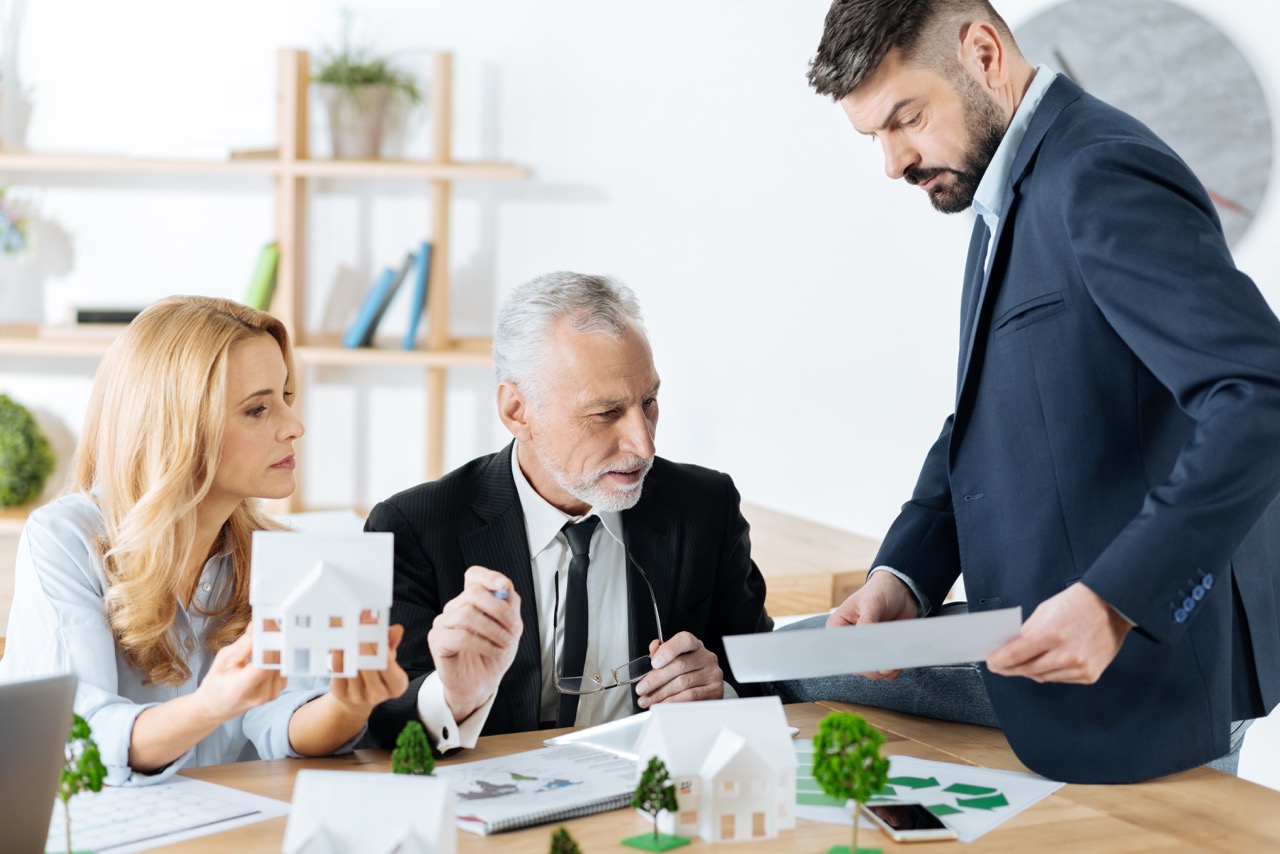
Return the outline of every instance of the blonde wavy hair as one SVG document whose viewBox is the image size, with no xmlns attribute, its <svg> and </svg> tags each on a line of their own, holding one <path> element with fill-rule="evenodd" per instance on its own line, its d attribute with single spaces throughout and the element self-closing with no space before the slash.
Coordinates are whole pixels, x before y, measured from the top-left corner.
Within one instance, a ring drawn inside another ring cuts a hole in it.
<svg viewBox="0 0 1280 854">
<path fill-rule="evenodd" d="M 219 460 L 227 407 L 226 395 L 228 355 L 234 344 L 268 335 L 279 344 L 288 372 L 288 391 L 293 391 L 293 360 L 288 334 L 281 320 L 229 300 L 197 296 L 176 296 L 157 301 L 138 315 L 108 350 L 96 375 L 76 456 L 72 489 L 91 495 L 103 513 L 104 529 L 98 544 L 107 579 L 106 613 L 118 643 L 129 663 L 146 674 L 146 683 L 183 684 L 192 674 L 171 632 L 185 573 L 191 561 L 205 556 L 192 554 L 197 507 L 209 492 Z M 235 508 L 217 544 L 230 552 L 234 574 L 229 595 L 213 615 L 225 617 L 207 640 L 211 652 L 234 641 L 250 622 L 249 583 L 251 534 L 254 530 L 281 529 L 250 498 Z"/>
</svg>

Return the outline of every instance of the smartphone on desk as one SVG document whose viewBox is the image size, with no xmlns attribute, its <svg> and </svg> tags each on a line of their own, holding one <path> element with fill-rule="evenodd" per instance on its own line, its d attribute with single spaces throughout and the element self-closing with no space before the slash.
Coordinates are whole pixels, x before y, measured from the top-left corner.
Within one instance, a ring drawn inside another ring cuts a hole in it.
<svg viewBox="0 0 1280 854">
<path fill-rule="evenodd" d="M 957 838 L 957 832 L 947 826 L 923 805 L 918 803 L 896 803 L 892 804 L 863 804 L 862 809 L 894 842 L 948 840 Z"/>
</svg>

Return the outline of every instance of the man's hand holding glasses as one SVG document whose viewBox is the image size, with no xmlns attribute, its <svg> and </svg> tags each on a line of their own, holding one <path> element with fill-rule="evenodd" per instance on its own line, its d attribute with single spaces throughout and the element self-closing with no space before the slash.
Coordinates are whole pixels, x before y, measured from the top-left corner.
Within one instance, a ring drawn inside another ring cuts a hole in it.
<svg viewBox="0 0 1280 854">
<path fill-rule="evenodd" d="M 650 657 L 653 668 L 636 686 L 639 707 L 646 709 L 655 703 L 692 701 L 724 698 L 723 672 L 719 665 L 716 654 L 707 649 L 702 641 L 689 632 L 680 632 L 662 644 L 656 639 L 650 643 Z"/>
</svg>

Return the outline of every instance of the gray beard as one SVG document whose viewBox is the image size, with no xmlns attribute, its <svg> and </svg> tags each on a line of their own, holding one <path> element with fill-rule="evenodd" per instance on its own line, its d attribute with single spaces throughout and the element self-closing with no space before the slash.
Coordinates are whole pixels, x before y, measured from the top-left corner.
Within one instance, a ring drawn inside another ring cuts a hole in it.
<svg viewBox="0 0 1280 854">
<path fill-rule="evenodd" d="M 571 496 L 598 511 L 619 512 L 631 509 L 640 501 L 644 477 L 633 486 L 610 490 L 600 487 L 600 480 L 611 468 L 601 470 L 575 481 L 547 458 L 536 443 L 531 443 L 534 452 L 544 470 L 551 474 L 557 485 Z M 623 466 L 628 467 L 639 463 L 644 465 L 643 471 L 646 476 L 652 465 L 652 459 L 633 458 L 623 461 Z"/>
</svg>

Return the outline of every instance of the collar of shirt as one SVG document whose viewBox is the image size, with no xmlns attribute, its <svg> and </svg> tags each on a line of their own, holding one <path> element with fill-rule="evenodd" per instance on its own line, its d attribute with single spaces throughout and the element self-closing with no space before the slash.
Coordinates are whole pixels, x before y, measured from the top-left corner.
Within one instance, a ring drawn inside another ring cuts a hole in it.
<svg viewBox="0 0 1280 854">
<path fill-rule="evenodd" d="M 1010 180 L 1014 160 L 1028 129 L 1036 109 L 1058 74 L 1042 64 L 1037 66 L 1036 72 L 1013 117 L 1011 123 L 976 189 L 972 205 L 975 212 L 983 218 L 991 235 L 995 234 L 999 221 L 1004 214 L 1004 195 Z"/>
<path fill-rule="evenodd" d="M 518 442 L 513 445 L 511 456 L 512 474 L 524 516 L 530 556 L 535 557 L 551 544 L 567 522 L 578 522 L 593 514 L 600 518 L 602 528 L 621 545 L 625 546 L 621 514 L 614 511 L 601 511 L 593 508 L 582 517 L 575 517 L 565 513 L 545 500 L 531 485 L 520 467 L 517 453 L 519 446 Z"/>
</svg>

